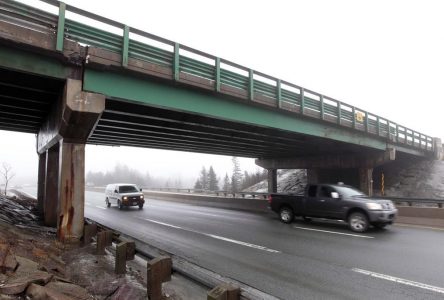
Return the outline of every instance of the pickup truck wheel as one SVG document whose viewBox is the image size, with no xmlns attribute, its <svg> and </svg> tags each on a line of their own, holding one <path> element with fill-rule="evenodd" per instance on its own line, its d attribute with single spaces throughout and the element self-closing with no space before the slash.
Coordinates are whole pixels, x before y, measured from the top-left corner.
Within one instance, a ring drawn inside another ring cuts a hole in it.
<svg viewBox="0 0 444 300">
<path fill-rule="evenodd" d="M 144 204 L 139 204 L 139 209 L 143 209 Z"/>
<path fill-rule="evenodd" d="M 280 213 L 279 213 L 281 221 L 285 223 L 290 223 L 293 221 L 294 217 L 294 213 L 292 209 L 289 207 L 285 206 L 280 209 Z"/>
<path fill-rule="evenodd" d="M 108 198 L 106 198 L 106 202 L 105 200 L 106 204 L 106 206 L 109 208 L 111 205 L 111 203 L 110 203 Z"/>
<path fill-rule="evenodd" d="M 350 229 L 355 232 L 364 232 L 368 229 L 369 225 L 369 223 L 368 219 L 366 215 L 360 212 L 354 212 L 349 216 L 348 220 L 348 224 Z"/>
<path fill-rule="evenodd" d="M 120 200 L 118 202 L 118 207 L 121 211 L 123 208 L 123 206 Z"/>
</svg>

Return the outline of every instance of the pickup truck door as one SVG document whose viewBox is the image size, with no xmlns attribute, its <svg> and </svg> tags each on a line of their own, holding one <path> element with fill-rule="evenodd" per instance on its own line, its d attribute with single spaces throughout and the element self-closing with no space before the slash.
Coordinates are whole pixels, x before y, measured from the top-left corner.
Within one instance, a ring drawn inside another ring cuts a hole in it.
<svg viewBox="0 0 444 300">
<path fill-rule="evenodd" d="M 316 185 L 310 185 L 307 190 L 305 202 L 305 215 L 308 216 L 318 216 L 322 213 L 321 206 L 322 208 L 322 203 L 318 197 L 317 198 L 318 190 L 318 186 Z"/>
<path fill-rule="evenodd" d="M 318 191 L 319 206 L 320 214 L 325 217 L 334 218 L 341 218 L 342 207 L 343 205 L 341 198 L 332 198 L 331 193 L 335 191 L 333 187 L 327 186 L 321 186 Z"/>
</svg>

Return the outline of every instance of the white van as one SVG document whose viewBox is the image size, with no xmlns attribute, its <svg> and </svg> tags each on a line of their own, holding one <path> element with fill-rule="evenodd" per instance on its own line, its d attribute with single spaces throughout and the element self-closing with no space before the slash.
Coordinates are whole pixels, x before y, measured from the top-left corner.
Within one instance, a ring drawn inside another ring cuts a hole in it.
<svg viewBox="0 0 444 300">
<path fill-rule="evenodd" d="M 144 196 L 141 189 L 138 188 L 137 185 L 133 184 L 115 183 L 117 184 L 107 184 L 105 191 L 106 198 L 105 201 L 108 208 L 113 204 L 118 206 L 120 210 L 121 209 L 126 206 L 139 206 L 139 209 L 142 209 L 145 203 Z"/>
</svg>

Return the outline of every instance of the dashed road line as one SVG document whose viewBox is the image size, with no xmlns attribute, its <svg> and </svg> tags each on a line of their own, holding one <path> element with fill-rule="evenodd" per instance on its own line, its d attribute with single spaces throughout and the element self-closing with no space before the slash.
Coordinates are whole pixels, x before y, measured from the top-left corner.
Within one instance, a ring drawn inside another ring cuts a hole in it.
<svg viewBox="0 0 444 300">
<path fill-rule="evenodd" d="M 298 229 L 312 231 L 322 232 L 326 233 L 342 235 L 354 237 L 361 238 L 373 239 L 375 237 L 371 236 L 361 235 L 345 233 L 340 232 L 323 230 L 310 228 L 305 227 L 293 226 L 293 228 Z"/>
<path fill-rule="evenodd" d="M 175 228 L 178 229 L 184 229 L 182 228 L 181 227 L 166 223 L 162 222 L 149 219 L 142 218 L 144 219 L 142 220 L 144 220 L 154 223 L 162 225 L 169 227 Z"/>
<path fill-rule="evenodd" d="M 157 224 L 169 227 L 186 231 L 206 236 L 215 239 L 221 240 L 232 243 L 252 248 L 272 253 L 281 253 L 281 251 L 254 244 L 241 241 L 221 236 L 206 233 L 190 229 L 185 228 L 170 224 L 150 219 L 144 218 L 140 218 L 139 216 L 139 220 L 140 219 Z"/>
<path fill-rule="evenodd" d="M 204 234 L 204 235 L 217 239 L 233 243 L 249 247 L 273 253 L 280 253 L 280 251 L 272 249 L 262 246 L 244 242 L 232 239 L 227 238 L 220 236 L 209 234 Z"/>
<path fill-rule="evenodd" d="M 439 293 L 444 294 L 444 288 L 439 287 L 426 284 L 409 280 L 401 278 L 383 274 L 365 270 L 357 268 L 353 268 L 352 271 L 373 277 L 390 281 L 405 285 L 411 286 L 436 292 Z"/>
</svg>

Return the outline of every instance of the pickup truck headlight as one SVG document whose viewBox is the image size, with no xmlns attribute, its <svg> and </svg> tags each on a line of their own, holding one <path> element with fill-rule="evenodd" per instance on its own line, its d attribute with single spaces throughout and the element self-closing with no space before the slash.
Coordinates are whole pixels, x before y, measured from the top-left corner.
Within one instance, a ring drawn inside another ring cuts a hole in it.
<svg viewBox="0 0 444 300">
<path fill-rule="evenodd" d="M 370 210 L 382 210 L 382 205 L 378 203 L 366 203 L 367 208 Z"/>
<path fill-rule="evenodd" d="M 129 197 L 125 196 L 121 199 L 126 200 L 128 200 L 128 198 Z"/>
<path fill-rule="evenodd" d="M 145 197 L 142 195 L 141 194 L 140 199 L 143 199 Z"/>
</svg>

